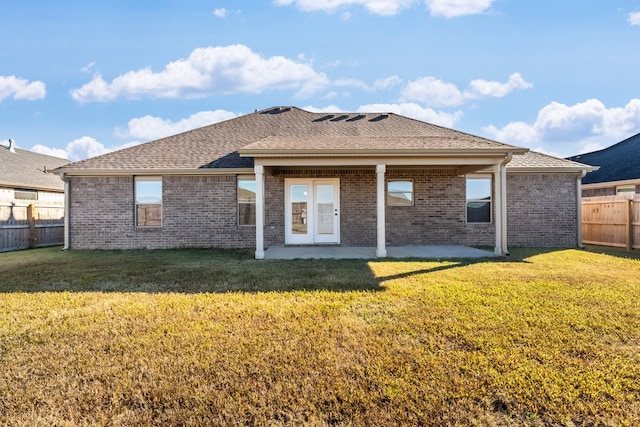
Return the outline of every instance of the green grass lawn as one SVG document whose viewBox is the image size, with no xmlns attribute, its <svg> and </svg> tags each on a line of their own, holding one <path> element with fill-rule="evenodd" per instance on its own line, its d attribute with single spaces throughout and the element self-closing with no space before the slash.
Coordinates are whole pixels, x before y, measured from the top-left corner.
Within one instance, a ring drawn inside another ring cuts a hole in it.
<svg viewBox="0 0 640 427">
<path fill-rule="evenodd" d="M 510 258 L 454 261 L 340 260 L 253 261 L 249 252 L 202 250 L 130 251 L 62 251 L 58 247 L 0 254 L 0 425 L 422 425 L 640 425 L 640 255 L 636 252 L 600 250 L 543 250 L 513 249 Z"/>
</svg>

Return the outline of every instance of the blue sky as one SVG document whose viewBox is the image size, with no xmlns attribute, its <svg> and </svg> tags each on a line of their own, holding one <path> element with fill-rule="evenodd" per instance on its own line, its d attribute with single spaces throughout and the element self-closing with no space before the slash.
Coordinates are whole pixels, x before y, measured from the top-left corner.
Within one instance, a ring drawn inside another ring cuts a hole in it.
<svg viewBox="0 0 640 427">
<path fill-rule="evenodd" d="M 277 105 L 293 105 L 314 111 L 388 111 L 562 157 L 604 148 L 640 131 L 640 0 L 286 0 L 260 1 L 220 0 L 86 1 L 0 0 L 3 34 L 0 40 L 0 144 L 11 138 L 21 148 L 78 160 Z"/>
</svg>

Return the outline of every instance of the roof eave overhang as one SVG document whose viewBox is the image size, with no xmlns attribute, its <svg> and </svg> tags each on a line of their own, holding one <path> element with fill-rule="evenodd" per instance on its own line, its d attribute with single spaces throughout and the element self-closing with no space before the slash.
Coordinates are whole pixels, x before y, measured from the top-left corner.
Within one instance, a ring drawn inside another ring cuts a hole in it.
<svg viewBox="0 0 640 427">
<path fill-rule="evenodd" d="M 249 174 L 254 172 L 254 168 L 186 168 L 170 169 L 168 168 L 162 169 L 84 169 L 66 168 L 62 167 L 55 170 L 52 172 L 64 176 L 140 176 L 144 175 L 151 176 L 163 175 L 161 176 L 172 175 L 177 175 L 181 176 L 190 175 L 226 175 Z"/>
<path fill-rule="evenodd" d="M 368 149 L 364 150 L 356 149 L 239 149 L 240 157 L 269 158 L 330 157 L 431 157 L 454 156 L 462 156 L 466 157 L 473 156 L 483 157 L 490 156 L 505 156 L 509 153 L 516 155 L 524 154 L 530 150 L 518 147 L 504 147 L 506 148 L 492 149 Z"/>
<path fill-rule="evenodd" d="M 59 193 L 64 191 L 64 184 L 61 180 L 62 185 L 58 187 L 42 185 L 24 183 L 10 182 L 0 181 L 0 187 L 9 188 L 14 188 L 35 190 L 42 191 L 55 192 Z"/>
<path fill-rule="evenodd" d="M 596 170 L 592 167 L 580 167 L 576 166 L 558 167 L 533 167 L 531 166 L 527 167 L 507 166 L 507 173 L 575 173 L 590 172 Z"/>
</svg>

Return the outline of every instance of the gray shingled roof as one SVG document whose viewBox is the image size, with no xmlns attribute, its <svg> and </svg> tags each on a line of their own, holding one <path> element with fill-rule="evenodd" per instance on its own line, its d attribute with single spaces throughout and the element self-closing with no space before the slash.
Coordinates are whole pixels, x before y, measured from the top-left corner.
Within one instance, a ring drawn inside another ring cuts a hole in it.
<svg viewBox="0 0 640 427">
<path fill-rule="evenodd" d="M 324 136 L 305 136 L 293 137 L 271 136 L 251 144 L 241 149 L 241 156 L 245 153 L 256 153 L 270 151 L 306 151 L 325 150 L 338 152 L 343 151 L 365 151 L 374 154 L 378 151 L 399 150 L 489 150 L 496 149 L 504 151 L 507 146 L 514 149 L 518 148 L 461 133 L 461 137 L 447 136 L 382 136 L 362 137 L 340 136 L 328 138 Z"/>
<path fill-rule="evenodd" d="M 585 170 L 590 171 L 598 168 L 581 163 L 559 158 L 533 151 L 530 151 L 521 156 L 514 156 L 510 163 L 507 164 L 507 170 L 528 169 L 568 169 Z"/>
<path fill-rule="evenodd" d="M 14 153 L 10 152 L 7 146 L 0 144 L 0 186 L 14 188 L 56 191 L 64 191 L 64 183 L 57 174 L 49 173 L 44 173 L 45 166 L 49 171 L 69 163 L 66 159 L 36 153 L 16 148 Z"/>
<path fill-rule="evenodd" d="M 253 168 L 252 153 L 271 150 L 349 150 L 365 152 L 369 150 L 425 150 L 425 154 L 442 150 L 466 150 L 479 152 L 489 150 L 506 150 L 525 151 L 520 148 L 391 113 L 313 113 L 294 107 L 274 107 L 229 120 L 71 164 L 64 168 L 64 172 L 132 170 L 141 171 L 188 169 Z"/>
<path fill-rule="evenodd" d="M 583 184 L 622 181 L 627 180 L 640 179 L 640 133 L 602 150 L 569 157 L 569 159 L 594 165 L 601 166 L 598 171 L 588 174 L 583 180 Z"/>
</svg>

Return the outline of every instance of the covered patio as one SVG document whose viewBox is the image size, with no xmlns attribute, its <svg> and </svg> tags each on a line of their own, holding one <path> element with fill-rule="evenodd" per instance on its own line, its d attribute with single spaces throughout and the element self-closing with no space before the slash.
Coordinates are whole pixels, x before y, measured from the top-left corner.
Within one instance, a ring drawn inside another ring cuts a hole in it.
<svg viewBox="0 0 640 427">
<path fill-rule="evenodd" d="M 255 156 L 254 174 L 256 185 L 256 259 L 269 259 L 265 246 L 265 179 L 277 167 L 318 168 L 325 167 L 370 168 L 375 170 L 375 193 L 372 198 L 375 202 L 375 217 L 376 247 L 343 246 L 313 246 L 314 242 L 307 248 L 296 246 L 292 249 L 286 247 L 273 247 L 271 258 L 292 259 L 282 253 L 291 250 L 293 258 L 304 258 L 303 254 L 309 252 L 308 258 L 404 258 L 408 257 L 423 258 L 464 258 L 494 255 L 502 256 L 508 253 L 507 244 L 506 208 L 507 204 L 506 189 L 506 165 L 511 159 L 514 153 L 508 150 L 504 152 L 497 149 L 490 150 L 472 155 L 460 155 L 408 158 L 366 158 L 362 159 L 331 157 L 323 152 L 323 158 L 288 158 L 285 153 L 278 152 L 277 157 L 259 157 L 254 148 L 250 153 Z M 443 168 L 456 169 L 458 177 L 481 172 L 492 177 L 492 202 L 493 208 L 492 221 L 495 231 L 493 252 L 484 251 L 480 254 L 474 251 L 461 250 L 466 246 L 387 246 L 386 184 L 389 165 L 398 168 Z M 353 211 L 340 212 L 336 209 L 335 216 L 354 215 Z M 285 245 L 296 245 L 300 243 L 285 240 Z M 341 185 L 337 179 L 336 189 Z M 339 223 L 336 229 L 340 229 Z M 404 151 L 398 150 L 405 155 Z"/>
<path fill-rule="evenodd" d="M 255 183 L 255 259 L 270 258 L 265 247 L 274 247 L 270 257 L 284 257 L 288 247 L 294 247 L 292 257 L 323 258 L 396 258 L 408 257 L 429 258 L 487 256 L 473 251 L 457 250 L 458 246 L 436 246 L 441 242 L 456 245 L 492 245 L 494 255 L 507 254 L 507 227 L 506 166 L 514 156 L 524 154 L 529 150 L 437 127 L 391 114 L 382 114 L 372 117 L 361 115 L 328 115 L 297 124 L 295 134 L 269 135 L 239 149 L 239 157 L 253 158 Z M 480 221 L 466 221 L 466 178 L 488 180 L 488 194 L 482 194 L 480 202 L 487 207 L 488 217 Z M 276 200 L 284 206 L 284 216 L 275 218 L 281 207 L 266 204 Z M 469 223 L 491 224 L 486 227 L 468 226 Z M 364 217 L 363 222 L 354 225 L 353 218 Z M 288 112 L 278 109 L 268 113 L 276 115 Z M 391 181 L 397 184 L 392 192 L 387 187 Z M 490 226 L 493 237 L 483 232 Z M 422 233 L 420 241 L 410 234 Z M 297 245 L 309 245 L 308 252 Z M 281 234 L 276 236 L 270 230 L 277 230 Z M 373 238 L 357 239 L 374 234 Z"/>
<path fill-rule="evenodd" d="M 265 252 L 264 259 L 373 259 L 378 258 L 375 247 L 348 247 L 326 246 L 278 246 L 268 248 Z M 386 258 L 407 258 L 440 259 L 479 258 L 498 256 L 494 252 L 466 246 L 452 245 L 432 245 L 430 246 L 401 246 L 387 247 Z"/>
</svg>

